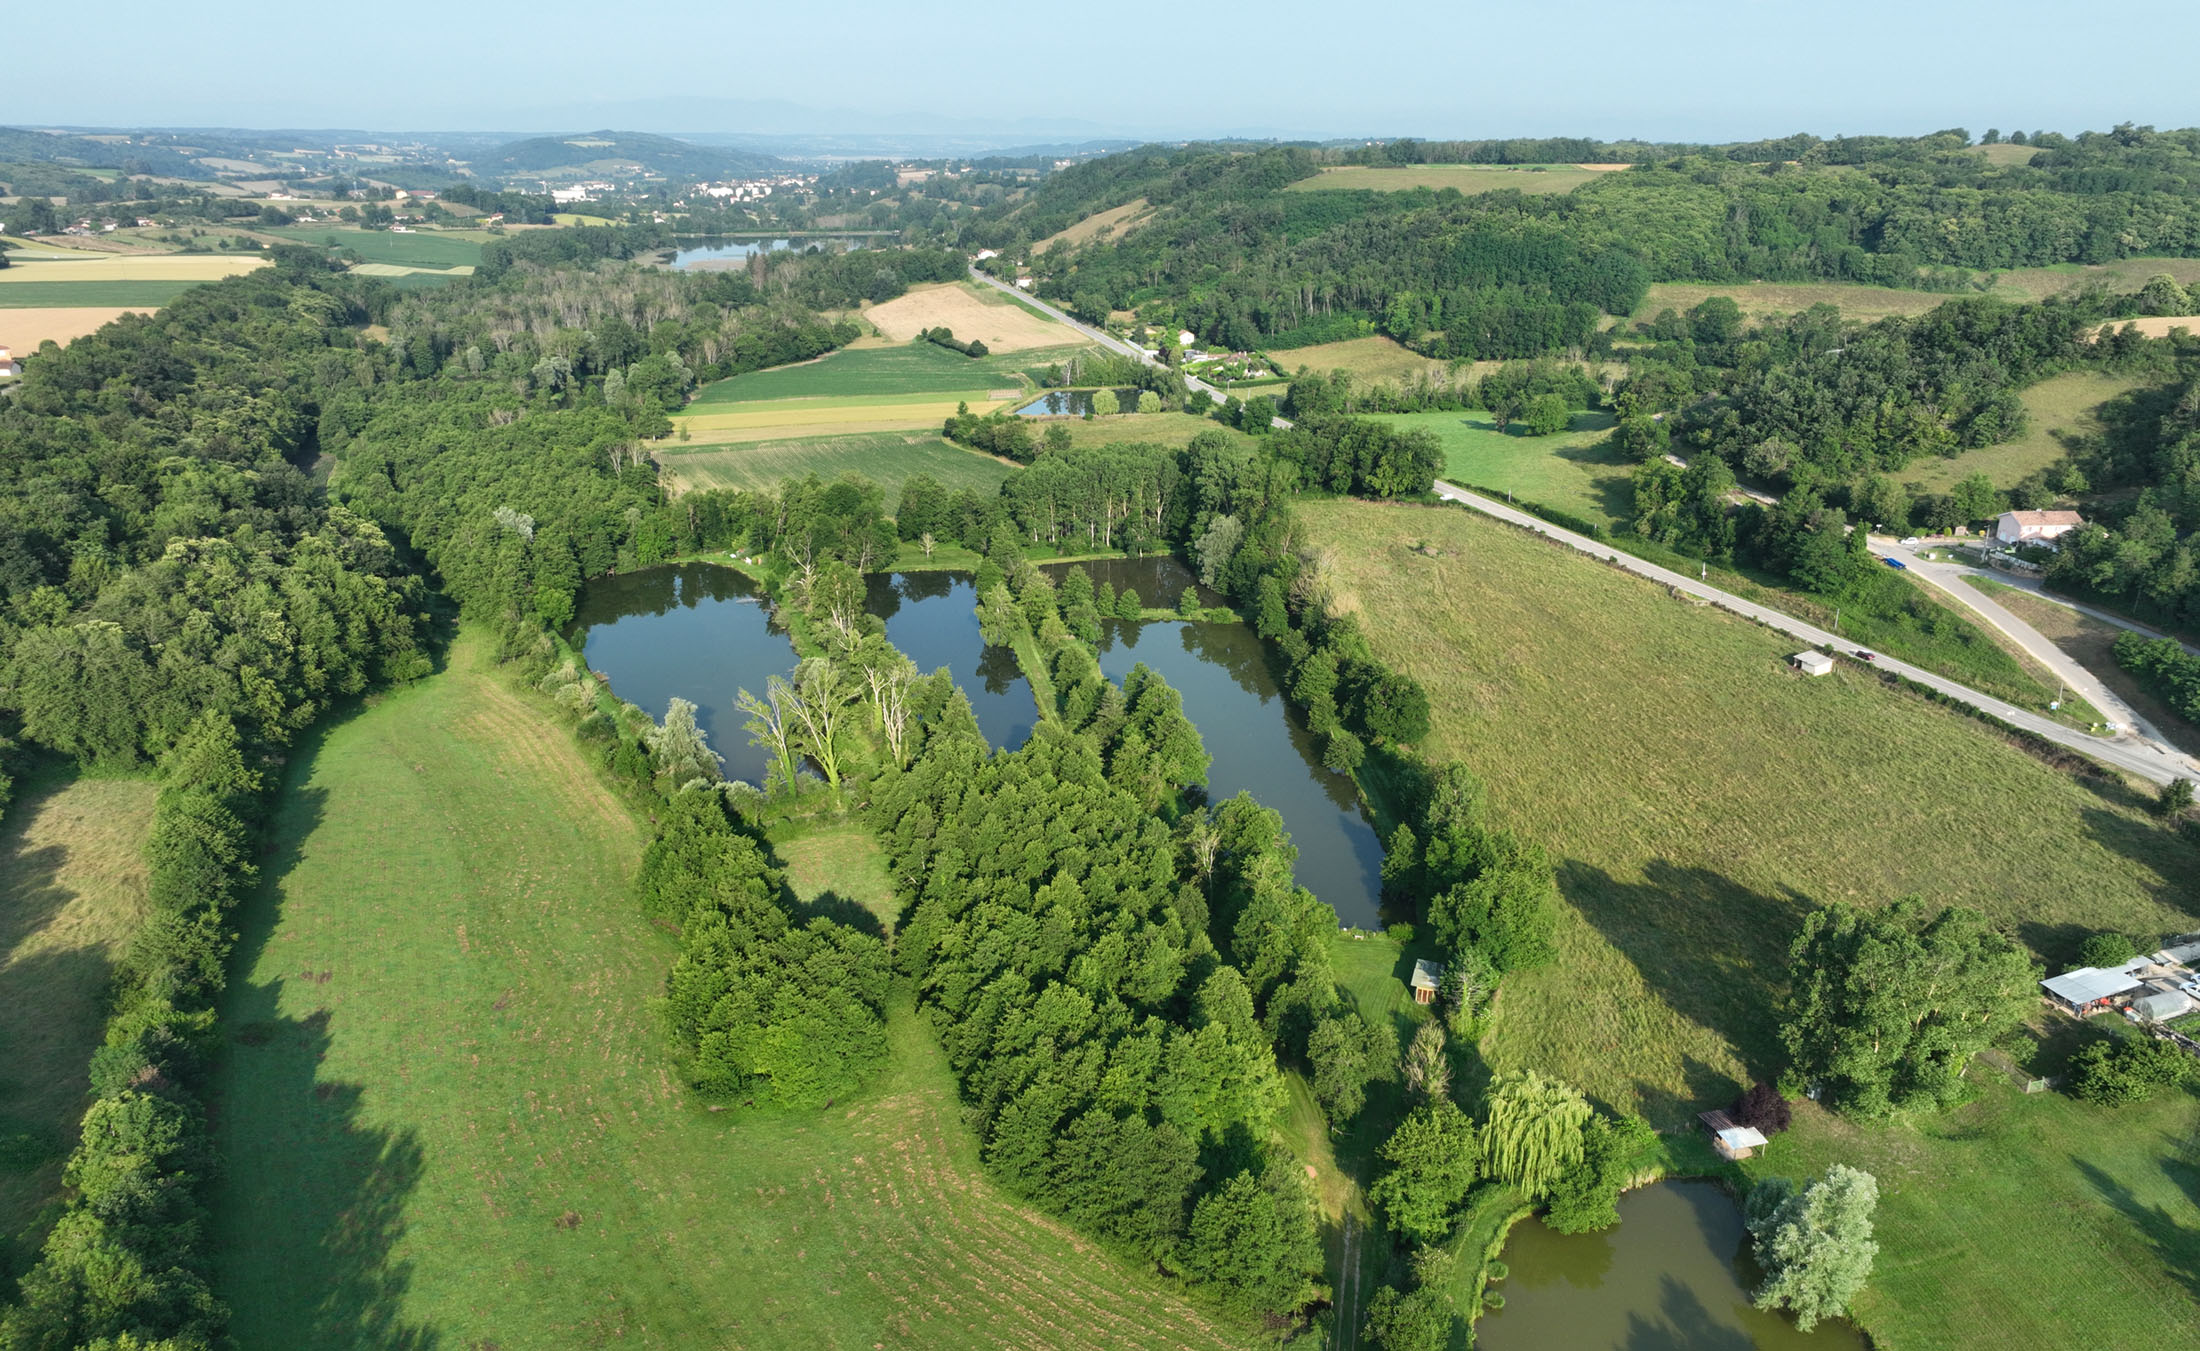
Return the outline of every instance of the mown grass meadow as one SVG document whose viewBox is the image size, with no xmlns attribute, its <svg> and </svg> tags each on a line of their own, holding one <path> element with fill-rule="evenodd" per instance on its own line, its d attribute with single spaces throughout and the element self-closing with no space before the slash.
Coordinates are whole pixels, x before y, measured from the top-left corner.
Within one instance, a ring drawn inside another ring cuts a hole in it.
<svg viewBox="0 0 2200 1351">
<path fill-rule="evenodd" d="M 52 779 L 20 786 L 0 829 L 0 1248 L 20 1236 L 31 1249 L 38 1235 L 26 1232 L 43 1205 L 61 1189 L 61 1164 L 73 1146 L 88 1099 L 87 1063 L 104 1035 L 107 986 L 146 910 L 144 846 L 151 824 L 155 785 L 144 779 Z"/>
</svg>

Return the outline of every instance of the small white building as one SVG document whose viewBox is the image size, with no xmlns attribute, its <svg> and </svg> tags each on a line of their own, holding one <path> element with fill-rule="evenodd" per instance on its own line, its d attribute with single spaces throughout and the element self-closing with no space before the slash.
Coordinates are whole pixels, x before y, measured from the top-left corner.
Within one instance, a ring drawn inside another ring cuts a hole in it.
<svg viewBox="0 0 2200 1351">
<path fill-rule="evenodd" d="M 2143 988 L 2143 984 L 2134 973 L 2148 961 L 2141 958 L 2113 968 L 2080 968 L 2040 981 L 2041 988 L 2068 1011 L 2082 1017 L 2098 1011 L 2111 1000 Z"/>
<path fill-rule="evenodd" d="M 2007 511 L 1998 518 L 1995 534 L 1996 541 L 2005 545 L 2024 543 L 2050 543 L 2085 523 L 2080 513 L 2064 510 Z"/>
<path fill-rule="evenodd" d="M 982 262 L 1000 256 L 999 251 L 994 249 L 980 249 L 974 256 L 975 261 Z"/>
<path fill-rule="evenodd" d="M 0 377 L 12 377 L 19 376 L 22 372 L 21 364 L 13 359 L 10 350 L 6 347 L 0 345 Z"/>
<path fill-rule="evenodd" d="M 1791 665 L 1804 674 L 1815 677 L 1827 675 L 1834 669 L 1834 660 L 1829 654 L 1815 650 L 1806 650 L 1795 653 L 1790 659 Z"/>
<path fill-rule="evenodd" d="M 1423 1005 L 1433 1004 L 1440 986 L 1441 968 L 1434 962 L 1427 959 L 1417 959 L 1410 980 L 1410 985 L 1417 1003 Z"/>
</svg>

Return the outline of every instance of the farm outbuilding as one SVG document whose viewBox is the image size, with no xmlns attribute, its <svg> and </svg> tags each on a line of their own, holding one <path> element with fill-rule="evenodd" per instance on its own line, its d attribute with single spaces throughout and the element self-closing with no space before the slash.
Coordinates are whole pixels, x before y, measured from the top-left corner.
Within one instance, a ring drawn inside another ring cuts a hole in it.
<svg viewBox="0 0 2200 1351">
<path fill-rule="evenodd" d="M 2133 1000 L 2129 1007 L 2139 1018 L 2159 1022 L 2165 1022 L 2195 1009 L 2195 1000 L 2188 994 L 2175 990 L 2154 990 Z"/>
<path fill-rule="evenodd" d="M 1828 674 L 1834 669 L 1834 660 L 1829 654 L 1815 650 L 1806 650 L 1794 654 L 1790 659 L 1791 665 L 1806 675 L 1815 677 Z"/>
<path fill-rule="evenodd" d="M 2132 971 L 2145 963 L 2145 958 L 2135 960 L 2114 968 L 2080 968 L 2039 982 L 2047 994 L 2070 1012 L 2081 1016 L 2096 1011 L 2109 1000 L 2143 987 Z"/>
<path fill-rule="evenodd" d="M 1755 1150 L 1768 1144 L 1767 1138 L 1756 1128 L 1738 1124 L 1723 1109 L 1700 1113 L 1699 1118 L 1711 1137 L 1715 1148 L 1721 1157 L 1733 1161 L 1750 1158 Z"/>
<path fill-rule="evenodd" d="M 1440 985 L 1441 971 L 1436 963 L 1427 959 L 1416 959 L 1410 983 L 1416 1002 L 1422 1005 L 1432 1005 Z"/>
</svg>

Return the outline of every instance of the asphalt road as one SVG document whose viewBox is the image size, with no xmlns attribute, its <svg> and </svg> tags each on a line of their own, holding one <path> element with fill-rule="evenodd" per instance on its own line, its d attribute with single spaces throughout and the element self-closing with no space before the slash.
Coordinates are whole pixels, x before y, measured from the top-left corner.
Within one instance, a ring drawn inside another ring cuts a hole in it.
<svg viewBox="0 0 2200 1351">
<path fill-rule="evenodd" d="M 1874 663 L 2052 742 L 2160 785 L 2182 776 L 2200 780 L 2200 763 L 2172 749 L 2130 737 L 2108 739 L 2092 736 L 1907 663 L 1880 655 Z M 1856 646 L 1812 625 L 1544 521 L 1489 498 L 1439 481 L 1434 491 L 1443 498 L 1535 532 L 1651 580 L 1692 595 L 1813 645 L 1854 654 Z"/>
<path fill-rule="evenodd" d="M 969 270 L 971 279 L 1000 291 L 1066 325 L 1101 346 L 1149 365 L 1159 365 L 1158 360 L 1144 350 L 1074 318 L 1067 313 L 1030 293 L 1005 283 L 973 267 Z M 1229 397 L 1221 390 L 1187 373 L 1184 378 L 1189 391 L 1208 393 L 1219 404 Z M 1272 420 L 1278 428 L 1292 425 L 1279 417 Z"/>
</svg>

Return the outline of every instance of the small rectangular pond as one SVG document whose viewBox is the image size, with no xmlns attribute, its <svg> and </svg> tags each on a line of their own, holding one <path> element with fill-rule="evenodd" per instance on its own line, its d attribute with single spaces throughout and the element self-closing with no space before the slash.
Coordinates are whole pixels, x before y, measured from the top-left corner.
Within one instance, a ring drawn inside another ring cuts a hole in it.
<svg viewBox="0 0 2200 1351">
<path fill-rule="evenodd" d="M 1093 411 L 1093 395 L 1099 391 L 1086 389 L 1050 391 L 1014 409 L 1018 415 L 1029 417 L 1082 417 Z M 1141 391 L 1135 388 L 1119 388 L 1114 390 L 1120 411 L 1135 411 Z"/>
</svg>

